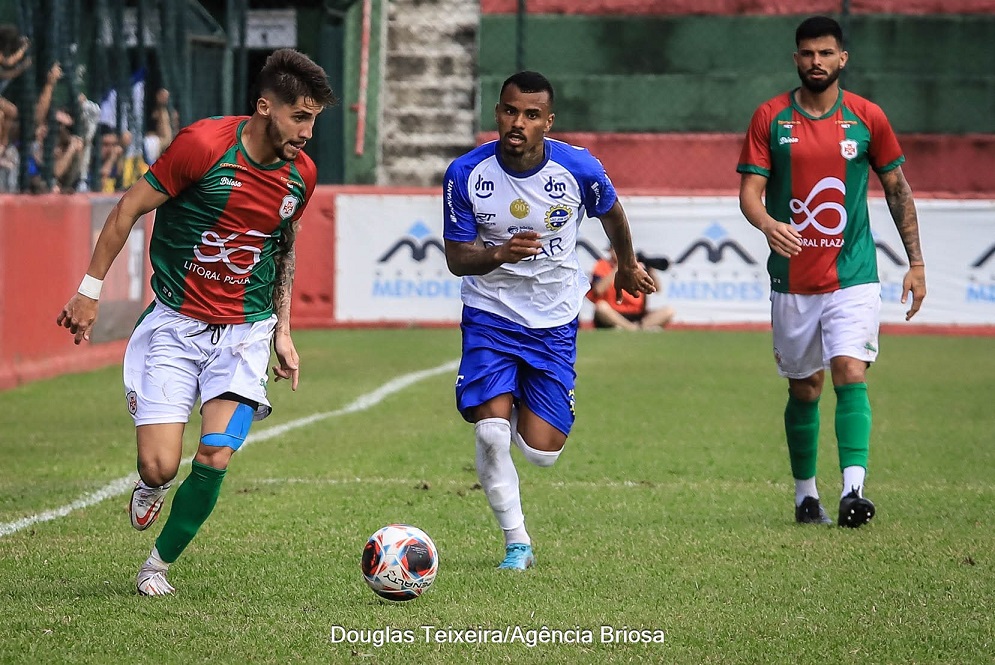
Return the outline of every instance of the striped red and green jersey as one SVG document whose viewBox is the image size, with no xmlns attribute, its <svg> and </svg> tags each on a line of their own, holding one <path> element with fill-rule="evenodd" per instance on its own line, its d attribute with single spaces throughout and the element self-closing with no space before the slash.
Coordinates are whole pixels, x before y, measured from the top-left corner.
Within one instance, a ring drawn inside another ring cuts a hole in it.
<svg viewBox="0 0 995 665">
<path fill-rule="evenodd" d="M 161 302 L 184 315 L 213 324 L 245 323 L 266 319 L 272 314 L 277 252 L 282 238 L 292 223 L 299 219 L 316 185 L 317 172 L 313 162 L 302 151 L 294 162 L 280 161 L 267 166 L 252 162 L 240 139 L 248 117 L 217 117 L 199 121 L 181 130 L 144 177 L 157 190 L 171 197 L 157 209 L 150 245 L 153 292 Z"/>
<path fill-rule="evenodd" d="M 808 294 L 829 292 L 850 286 L 878 281 L 876 252 L 868 215 L 867 200 L 869 169 L 881 174 L 898 167 L 905 159 L 892 127 L 879 106 L 855 94 L 841 90 L 836 105 L 822 117 L 813 117 L 801 109 L 795 101 L 795 91 L 784 93 L 761 105 L 753 115 L 737 168 L 737 172 L 758 174 L 767 178 L 765 202 L 767 213 L 776 220 L 792 224 L 802 234 L 802 252 L 789 260 L 773 252 L 768 259 L 771 289 L 778 292 Z"/>
</svg>

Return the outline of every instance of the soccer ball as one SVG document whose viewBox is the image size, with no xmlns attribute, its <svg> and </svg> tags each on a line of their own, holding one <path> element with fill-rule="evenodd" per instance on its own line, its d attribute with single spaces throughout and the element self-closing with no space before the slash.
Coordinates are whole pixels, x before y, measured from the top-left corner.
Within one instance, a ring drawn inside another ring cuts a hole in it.
<svg viewBox="0 0 995 665">
<path fill-rule="evenodd" d="M 435 544 L 425 532 L 413 526 L 402 524 L 392 524 L 382 528 L 371 536 L 365 546 L 361 562 L 362 572 L 367 583 L 376 594 L 383 598 L 394 601 L 404 601 L 416 598 L 432 585 L 438 570 L 438 554 Z"/>
</svg>

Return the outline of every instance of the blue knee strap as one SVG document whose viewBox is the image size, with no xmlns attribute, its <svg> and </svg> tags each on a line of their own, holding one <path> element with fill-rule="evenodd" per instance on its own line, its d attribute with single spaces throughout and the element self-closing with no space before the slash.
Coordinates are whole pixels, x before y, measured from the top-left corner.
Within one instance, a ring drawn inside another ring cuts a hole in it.
<svg viewBox="0 0 995 665">
<path fill-rule="evenodd" d="M 205 445 L 219 447 L 229 447 L 236 451 L 241 447 L 247 437 L 255 412 L 255 408 L 243 403 L 239 403 L 232 416 L 224 433 L 210 433 L 202 436 L 201 443 Z"/>
</svg>

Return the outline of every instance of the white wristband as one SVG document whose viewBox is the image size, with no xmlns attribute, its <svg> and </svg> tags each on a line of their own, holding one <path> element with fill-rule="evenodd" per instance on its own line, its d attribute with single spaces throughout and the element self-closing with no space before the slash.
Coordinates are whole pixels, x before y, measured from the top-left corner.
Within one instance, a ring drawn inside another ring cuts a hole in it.
<svg viewBox="0 0 995 665">
<path fill-rule="evenodd" d="M 78 289 L 78 293 L 93 300 L 99 300 L 103 282 L 102 280 L 95 278 L 88 274 L 85 274 Z"/>
</svg>

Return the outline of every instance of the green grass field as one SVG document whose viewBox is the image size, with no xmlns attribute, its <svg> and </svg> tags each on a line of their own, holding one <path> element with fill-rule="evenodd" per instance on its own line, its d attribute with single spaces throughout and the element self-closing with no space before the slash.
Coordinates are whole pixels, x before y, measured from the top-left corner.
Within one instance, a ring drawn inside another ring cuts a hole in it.
<svg viewBox="0 0 995 665">
<path fill-rule="evenodd" d="M 533 469 L 516 456 L 539 566 L 522 574 L 495 571 L 504 544 L 473 472 L 473 432 L 453 407 L 454 370 L 441 370 L 401 388 L 389 381 L 458 359 L 458 330 L 302 331 L 295 336 L 303 361 L 302 387 L 293 395 L 285 384 L 270 385 L 275 414 L 252 429 L 257 438 L 234 459 L 216 511 L 169 574 L 179 593 L 164 599 L 139 598 L 133 577 L 159 530 L 132 531 L 124 493 L 16 531 L 12 523 L 71 503 L 135 472 L 134 437 L 117 368 L 36 383 L 0 394 L 0 538 L 0 663 L 453 663 L 976 663 L 991 662 L 995 653 L 995 445 L 995 359 L 990 338 L 883 337 L 881 361 L 868 373 L 875 425 L 867 492 L 879 509 L 874 522 L 859 531 L 794 524 L 793 491 L 780 421 L 787 389 L 773 367 L 768 334 L 678 331 L 654 334 L 581 331 L 579 346 L 576 425 L 559 463 L 551 469 Z M 432 535 L 440 550 L 440 573 L 432 589 L 415 602 L 381 602 L 365 585 L 358 567 L 365 539 L 380 526 L 397 520 L 418 525 Z M 425 625 L 440 631 L 519 629 L 523 639 L 541 640 L 540 628 L 593 632 L 591 644 L 452 644 L 426 638 Z M 834 518 L 840 484 L 832 420 L 835 396 L 823 396 L 820 490 Z M 411 630 L 411 644 L 333 643 L 332 629 L 371 630 Z M 602 642 L 601 626 L 664 631 L 664 644 Z M 272 435 L 268 429 L 317 414 L 327 417 Z M 184 453 L 195 451 L 195 418 Z"/>
</svg>

